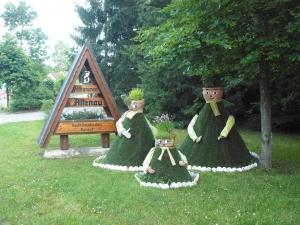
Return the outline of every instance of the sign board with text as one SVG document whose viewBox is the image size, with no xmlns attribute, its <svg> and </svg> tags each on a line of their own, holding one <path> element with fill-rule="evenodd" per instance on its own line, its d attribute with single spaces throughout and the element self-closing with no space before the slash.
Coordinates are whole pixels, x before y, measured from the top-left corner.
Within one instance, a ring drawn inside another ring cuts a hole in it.
<svg viewBox="0 0 300 225">
<path fill-rule="evenodd" d="M 111 132 L 116 132 L 116 122 L 120 116 L 115 103 L 108 86 L 94 56 L 91 49 L 87 43 L 84 46 L 77 56 L 69 73 L 62 87 L 47 121 L 42 130 L 37 143 L 42 147 L 47 147 L 47 146 L 52 135 L 60 135 L 64 143 L 69 142 L 64 139 L 65 138 L 72 134 L 83 134 L 96 133 L 107 134 Z"/>
<path fill-rule="evenodd" d="M 100 121 L 94 120 L 95 121 L 91 120 L 87 121 L 70 121 L 60 122 L 58 127 L 56 130 L 56 134 L 72 134 L 91 133 L 112 132 L 116 132 L 116 126 L 113 120 L 104 120 Z"/>
</svg>

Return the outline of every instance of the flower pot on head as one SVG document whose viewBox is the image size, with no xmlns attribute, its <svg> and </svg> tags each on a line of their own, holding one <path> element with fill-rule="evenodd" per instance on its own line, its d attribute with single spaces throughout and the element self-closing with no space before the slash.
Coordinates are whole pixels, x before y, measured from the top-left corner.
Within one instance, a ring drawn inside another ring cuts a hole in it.
<svg viewBox="0 0 300 225">
<path fill-rule="evenodd" d="M 217 102 L 221 101 L 223 97 L 224 89 L 221 87 L 203 87 L 203 96 L 207 104 L 208 103 L 213 102 Z"/>
<path fill-rule="evenodd" d="M 145 103 L 144 99 L 140 100 L 131 100 L 129 107 L 130 110 L 135 111 L 142 110 L 144 107 Z"/>
</svg>

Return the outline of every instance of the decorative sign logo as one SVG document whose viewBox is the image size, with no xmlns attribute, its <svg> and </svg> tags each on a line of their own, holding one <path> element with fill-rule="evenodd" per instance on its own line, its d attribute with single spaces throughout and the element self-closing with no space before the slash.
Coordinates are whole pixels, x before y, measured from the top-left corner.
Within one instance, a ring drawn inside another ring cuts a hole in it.
<svg viewBox="0 0 300 225">
<path fill-rule="evenodd" d="M 86 84 L 90 83 L 90 71 L 85 71 L 84 80 L 84 84 Z"/>
</svg>

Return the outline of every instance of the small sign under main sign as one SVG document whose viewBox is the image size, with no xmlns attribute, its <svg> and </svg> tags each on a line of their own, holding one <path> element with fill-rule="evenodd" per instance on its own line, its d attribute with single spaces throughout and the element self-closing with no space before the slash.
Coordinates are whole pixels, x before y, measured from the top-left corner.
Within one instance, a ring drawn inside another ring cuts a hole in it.
<svg viewBox="0 0 300 225">
<path fill-rule="evenodd" d="M 89 121 L 68 121 L 60 122 L 58 127 L 55 132 L 55 134 L 73 134 L 86 133 L 90 133 L 109 132 L 115 132 L 116 128 L 114 120 L 103 120 L 99 121 L 95 120 L 96 121 L 87 120 Z"/>
</svg>

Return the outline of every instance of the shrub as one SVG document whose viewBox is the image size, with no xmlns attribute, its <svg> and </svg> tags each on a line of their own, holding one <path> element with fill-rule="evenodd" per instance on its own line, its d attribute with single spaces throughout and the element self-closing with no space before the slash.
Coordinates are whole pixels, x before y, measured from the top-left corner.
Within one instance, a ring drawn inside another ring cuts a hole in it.
<svg viewBox="0 0 300 225">
<path fill-rule="evenodd" d="M 155 126 L 157 129 L 157 131 L 155 135 L 155 138 L 160 139 L 169 139 L 173 135 L 174 129 L 174 125 L 172 121 L 170 119 L 168 115 L 169 114 L 163 114 L 160 116 L 156 116 L 154 119 Z"/>
<path fill-rule="evenodd" d="M 144 99 L 144 93 L 142 89 L 138 88 L 134 88 L 130 91 L 129 95 L 129 99 L 132 100 L 136 101 Z"/>
<path fill-rule="evenodd" d="M 55 102 L 51 99 L 44 99 L 46 100 L 42 100 L 42 104 L 41 109 L 43 111 L 47 114 L 49 114 L 52 107 L 54 103 Z"/>
<path fill-rule="evenodd" d="M 41 109 L 42 104 L 44 100 L 52 99 L 53 97 L 53 90 L 49 90 L 43 83 L 41 85 L 37 86 L 33 85 L 30 87 L 21 88 L 15 89 L 13 91 L 12 99 L 10 105 L 10 109 L 11 111 L 30 110 L 34 110 Z"/>
<path fill-rule="evenodd" d="M 63 113 L 62 118 L 62 120 L 86 120 L 91 119 L 100 120 L 105 118 L 105 115 L 101 112 L 99 112 L 87 111 L 85 108 L 84 111 L 79 111 L 77 112 L 75 111 L 71 113 Z"/>
<path fill-rule="evenodd" d="M 10 111 L 17 112 L 15 111 L 28 110 L 32 110 L 39 109 L 41 105 L 41 102 L 39 100 L 32 98 L 22 97 L 18 97 L 20 98 L 15 98 L 11 101 L 10 106 Z"/>
<path fill-rule="evenodd" d="M 67 77 L 61 76 L 55 81 L 54 86 L 54 90 L 56 96 L 59 92 L 66 78 Z"/>
</svg>

